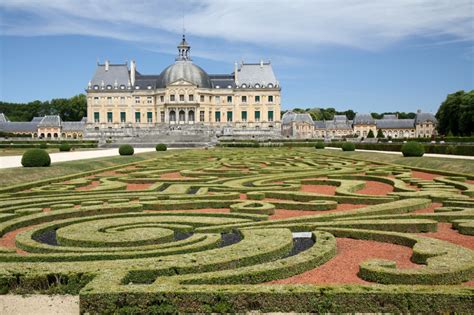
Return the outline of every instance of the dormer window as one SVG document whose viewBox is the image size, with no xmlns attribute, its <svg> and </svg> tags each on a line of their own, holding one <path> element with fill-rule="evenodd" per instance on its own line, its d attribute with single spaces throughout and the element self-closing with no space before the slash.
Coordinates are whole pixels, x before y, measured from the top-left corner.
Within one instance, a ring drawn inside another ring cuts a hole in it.
<svg viewBox="0 0 474 315">
<path fill-rule="evenodd" d="M 112 87 L 111 85 L 107 85 L 107 87 L 105 87 L 109 90 L 113 88 Z"/>
<path fill-rule="evenodd" d="M 221 87 L 218 85 L 216 85 L 215 88 L 218 89 Z"/>
<path fill-rule="evenodd" d="M 247 88 L 247 85 L 246 84 L 242 84 L 241 87 L 243 88 Z"/>
<path fill-rule="evenodd" d="M 233 87 L 230 85 L 228 85 L 227 88 L 231 89 Z"/>
<path fill-rule="evenodd" d="M 273 88 L 273 84 L 271 83 L 270 82 L 267 86 L 269 87 L 267 88 Z"/>
<path fill-rule="evenodd" d="M 120 85 L 120 89 L 124 90 L 125 89 L 125 85 Z"/>
<path fill-rule="evenodd" d="M 138 89 L 136 90 L 140 89 L 140 86 L 135 86 L 135 89 Z"/>
<path fill-rule="evenodd" d="M 99 86 L 98 85 L 94 85 L 93 89 L 94 87 L 94 90 L 98 90 L 99 88 Z"/>
<path fill-rule="evenodd" d="M 152 89 L 152 87 L 150 84 L 148 87 L 147 85 L 147 89 L 150 89 L 148 90 Z"/>
<path fill-rule="evenodd" d="M 260 88 L 260 83 L 259 85 L 258 83 L 253 86 L 256 88 Z"/>
</svg>

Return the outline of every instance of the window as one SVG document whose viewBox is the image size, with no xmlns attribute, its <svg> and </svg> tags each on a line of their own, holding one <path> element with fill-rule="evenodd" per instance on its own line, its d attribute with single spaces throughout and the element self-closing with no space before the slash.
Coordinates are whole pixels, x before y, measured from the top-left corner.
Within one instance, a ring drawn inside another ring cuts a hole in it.
<svg viewBox="0 0 474 315">
<path fill-rule="evenodd" d="M 267 88 L 273 88 L 273 84 L 271 83 L 270 82 L 267 86 L 269 87 Z"/>
<path fill-rule="evenodd" d="M 111 112 L 107 112 L 107 121 L 108 123 L 112 123 L 113 119 L 113 113 Z"/>
<path fill-rule="evenodd" d="M 165 122 L 165 113 L 166 112 L 162 111 L 160 113 L 160 120 L 161 122 Z"/>
<path fill-rule="evenodd" d="M 135 112 L 135 121 L 136 123 L 140 123 L 141 121 L 141 116 L 140 112 Z"/>
<path fill-rule="evenodd" d="M 204 122 L 205 118 L 205 111 L 200 111 L 200 122 Z"/>
<path fill-rule="evenodd" d="M 148 85 L 150 86 L 147 86 L 147 89 L 152 89 L 152 86 Z"/>
<path fill-rule="evenodd" d="M 126 112 L 121 112 L 120 115 L 120 119 L 121 123 L 125 123 L 126 121 Z"/>
<path fill-rule="evenodd" d="M 255 111 L 255 121 L 258 122 L 260 121 L 260 111 Z"/>
<path fill-rule="evenodd" d="M 120 85 L 120 89 L 123 90 L 125 89 L 125 85 Z"/>
<path fill-rule="evenodd" d="M 140 98 L 141 97 L 137 96 L 135 98 L 135 104 L 140 104 Z"/>
<path fill-rule="evenodd" d="M 247 96 L 242 96 L 242 102 L 245 103 L 247 102 Z"/>
<path fill-rule="evenodd" d="M 227 96 L 227 103 L 232 103 L 232 96 Z"/>
<path fill-rule="evenodd" d="M 94 87 L 94 90 L 98 90 L 99 88 L 99 86 L 98 85 L 94 85 L 93 89 Z"/>
<path fill-rule="evenodd" d="M 147 104 L 152 104 L 153 102 L 153 97 L 149 96 L 147 98 Z"/>
<path fill-rule="evenodd" d="M 220 96 L 215 96 L 215 102 L 216 104 L 220 104 Z"/>
<path fill-rule="evenodd" d="M 221 120 L 220 111 L 216 111 L 215 114 L 215 120 L 216 122 L 220 122 Z"/>
<path fill-rule="evenodd" d="M 227 122 L 232 122 L 233 120 L 233 115 L 232 111 L 228 111 L 227 114 Z"/>
<path fill-rule="evenodd" d="M 147 112 L 147 121 L 148 123 L 152 123 L 153 119 L 153 115 L 152 112 Z"/>
<path fill-rule="evenodd" d="M 194 100 L 194 94 L 193 96 L 192 94 L 188 96 L 189 102 L 193 102 Z"/>
<path fill-rule="evenodd" d="M 100 116 L 99 112 L 94 112 L 94 122 L 98 123 L 100 120 Z"/>
<path fill-rule="evenodd" d="M 243 122 L 246 122 L 247 120 L 247 111 L 242 111 L 241 114 L 241 118 Z"/>
<path fill-rule="evenodd" d="M 107 103 L 108 105 L 112 105 L 112 97 L 107 97 Z"/>
<path fill-rule="evenodd" d="M 205 98 L 204 95 L 200 95 L 200 102 L 204 102 Z"/>
<path fill-rule="evenodd" d="M 255 102 L 259 103 L 260 101 L 260 96 L 256 95 L 258 96 L 255 96 Z"/>
<path fill-rule="evenodd" d="M 94 104 L 97 105 L 99 104 L 99 97 L 94 97 Z"/>
<path fill-rule="evenodd" d="M 107 85 L 106 87 L 108 90 L 112 89 L 112 86 L 111 85 Z"/>
<path fill-rule="evenodd" d="M 242 88 L 247 88 L 247 85 L 246 84 L 242 84 L 241 87 Z"/>
<path fill-rule="evenodd" d="M 274 112 L 272 111 L 268 111 L 268 120 L 269 122 L 273 122 L 274 118 Z"/>
<path fill-rule="evenodd" d="M 121 96 L 123 97 L 120 97 L 120 104 L 123 105 L 125 104 L 125 97 Z"/>
<path fill-rule="evenodd" d="M 184 102 L 185 98 L 186 97 L 182 94 L 179 95 L 179 100 L 180 102 Z"/>
<path fill-rule="evenodd" d="M 268 102 L 272 103 L 273 101 L 273 95 L 269 95 L 268 98 Z"/>
<path fill-rule="evenodd" d="M 162 94 L 160 97 L 160 102 L 163 103 L 164 101 L 164 97 Z"/>
<path fill-rule="evenodd" d="M 138 90 L 139 88 L 140 90 L 140 86 L 139 86 L 134 87 Z"/>
<path fill-rule="evenodd" d="M 173 94 L 174 95 L 170 95 L 170 101 L 173 102 L 175 101 L 175 95 Z"/>
<path fill-rule="evenodd" d="M 260 88 L 260 83 L 259 85 L 258 83 L 253 86 L 256 88 Z"/>
</svg>

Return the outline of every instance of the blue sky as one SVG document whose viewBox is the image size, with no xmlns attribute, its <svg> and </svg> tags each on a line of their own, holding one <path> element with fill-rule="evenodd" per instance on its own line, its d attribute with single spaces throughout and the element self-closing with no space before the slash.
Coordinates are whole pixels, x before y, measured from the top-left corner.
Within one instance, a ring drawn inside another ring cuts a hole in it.
<svg viewBox="0 0 474 315">
<path fill-rule="evenodd" d="M 282 108 L 334 107 L 339 110 L 352 109 L 359 112 L 414 111 L 419 108 L 434 113 L 449 92 L 474 89 L 474 2 L 470 0 L 305 0 L 253 0 L 128 1 L 124 0 L 97 1 L 89 0 L 3 0 L 0 4 L 0 101 L 23 102 L 71 96 L 83 92 L 94 72 L 97 60 L 104 61 L 107 57 L 113 64 L 135 59 L 140 73 L 157 74 L 173 61 L 184 24 L 194 62 L 210 73 L 231 73 L 235 61 L 257 62 L 262 59 L 271 61 L 282 88 Z"/>
</svg>

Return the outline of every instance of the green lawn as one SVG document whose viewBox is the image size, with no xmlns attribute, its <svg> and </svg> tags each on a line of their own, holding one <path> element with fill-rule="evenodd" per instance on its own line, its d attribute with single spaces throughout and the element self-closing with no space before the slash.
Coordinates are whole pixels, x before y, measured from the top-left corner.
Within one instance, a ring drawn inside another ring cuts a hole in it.
<svg viewBox="0 0 474 315">
<path fill-rule="evenodd" d="M 463 174 L 468 174 L 474 176 L 474 160 L 458 159 L 430 157 L 404 157 L 397 155 L 384 153 L 366 152 L 343 152 L 339 150 L 326 149 L 322 151 L 322 153 L 333 156 L 339 156 L 360 159 L 377 162 L 397 164 L 405 166 L 424 168 L 443 171 L 460 173 Z"/>
<path fill-rule="evenodd" d="M 24 183 L 63 176 L 88 171 L 120 165 L 149 159 L 157 156 L 158 152 L 149 152 L 134 155 L 132 156 L 119 156 L 90 159 L 56 163 L 52 164 L 50 167 L 42 168 L 16 168 L 0 169 L 0 187 L 4 187 Z M 174 151 L 168 151 L 166 152 L 161 152 L 158 154 L 167 154 Z"/>
</svg>

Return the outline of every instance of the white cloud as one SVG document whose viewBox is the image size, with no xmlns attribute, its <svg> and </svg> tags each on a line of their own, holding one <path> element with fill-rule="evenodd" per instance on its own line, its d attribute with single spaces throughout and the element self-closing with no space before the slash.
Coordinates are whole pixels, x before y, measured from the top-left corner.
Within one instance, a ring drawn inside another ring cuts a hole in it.
<svg viewBox="0 0 474 315">
<path fill-rule="evenodd" d="M 238 53 L 226 51 L 227 56 L 251 54 L 255 47 L 264 47 L 276 48 L 284 53 L 289 51 L 301 53 L 330 45 L 338 45 L 360 49 L 377 50 L 411 37 L 425 37 L 433 41 L 474 40 L 474 5 L 472 0 L 293 0 L 237 0 L 145 1 L 114 0 L 106 1 L 84 0 L 3 0 L 0 5 L 3 12 L 3 34 L 28 36 L 43 35 L 74 34 L 100 36 L 142 43 L 161 51 L 170 52 L 176 42 L 176 34 L 181 32 L 183 11 L 186 27 L 186 33 L 194 36 L 226 42 L 229 47 L 239 49 Z M 207 49 L 198 41 L 203 56 L 220 59 L 219 54 L 213 49 Z"/>
</svg>

